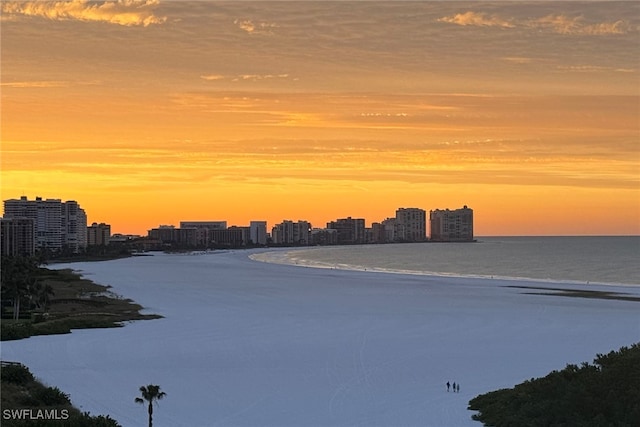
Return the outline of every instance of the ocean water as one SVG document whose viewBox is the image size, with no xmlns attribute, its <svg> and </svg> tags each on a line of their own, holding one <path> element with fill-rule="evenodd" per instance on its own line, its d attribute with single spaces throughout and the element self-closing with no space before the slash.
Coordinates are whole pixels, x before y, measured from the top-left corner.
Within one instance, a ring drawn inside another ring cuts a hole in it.
<svg viewBox="0 0 640 427">
<path fill-rule="evenodd" d="M 473 243 L 424 243 L 322 247 L 292 251 L 287 254 L 290 262 L 332 268 L 350 268 L 456 276 L 468 276 L 533 279 L 546 281 L 578 283 L 640 285 L 640 236 L 584 236 L 564 237 L 484 237 Z"/>
</svg>

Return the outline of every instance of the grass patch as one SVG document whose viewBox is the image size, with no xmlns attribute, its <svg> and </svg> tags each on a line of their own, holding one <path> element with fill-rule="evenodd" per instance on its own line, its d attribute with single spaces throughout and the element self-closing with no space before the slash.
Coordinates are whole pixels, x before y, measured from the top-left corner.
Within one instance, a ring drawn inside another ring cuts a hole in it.
<svg viewBox="0 0 640 427">
<path fill-rule="evenodd" d="M 17 320 L 3 319 L 1 326 L 1 340 L 11 340 L 20 339 L 35 335 L 67 334 L 73 329 L 120 327 L 127 321 L 156 319 L 163 317 L 158 315 L 140 313 L 143 307 L 129 299 L 122 298 L 110 291 L 109 287 L 97 284 L 90 280 L 84 278 L 70 269 L 52 270 L 41 268 L 38 273 L 38 279 L 45 285 L 49 285 L 53 289 L 54 295 L 50 300 L 45 313 L 38 311 L 32 311 L 30 318 Z"/>
</svg>

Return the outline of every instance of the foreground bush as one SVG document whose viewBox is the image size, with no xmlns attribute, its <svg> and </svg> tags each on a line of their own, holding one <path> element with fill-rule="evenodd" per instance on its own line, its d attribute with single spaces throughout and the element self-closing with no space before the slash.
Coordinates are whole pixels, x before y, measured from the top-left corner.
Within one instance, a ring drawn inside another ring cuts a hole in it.
<svg viewBox="0 0 640 427">
<path fill-rule="evenodd" d="M 469 409 L 479 411 L 472 419 L 494 427 L 511 426 L 573 426 L 594 427 L 609 426 L 640 426 L 640 343 L 604 355 L 598 354 L 593 364 L 571 365 L 560 371 L 554 371 L 543 378 L 530 380 L 516 386 L 512 389 L 503 389 L 477 396 L 469 402 Z"/>
<path fill-rule="evenodd" d="M 20 364 L 3 362 L 0 373 L 2 393 L 0 397 L 1 404 L 0 423 L 3 427 L 121 427 L 117 422 L 108 416 L 93 416 L 88 413 L 83 413 L 71 405 L 69 396 L 56 387 L 48 387 L 37 381 L 26 366 Z"/>
</svg>

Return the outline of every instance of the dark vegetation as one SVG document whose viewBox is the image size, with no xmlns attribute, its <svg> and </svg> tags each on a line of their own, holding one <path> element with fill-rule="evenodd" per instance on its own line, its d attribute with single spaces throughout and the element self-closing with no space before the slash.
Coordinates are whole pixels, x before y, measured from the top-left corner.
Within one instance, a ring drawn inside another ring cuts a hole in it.
<svg viewBox="0 0 640 427">
<path fill-rule="evenodd" d="M 604 299 L 640 302 L 640 297 L 632 296 L 627 294 L 616 292 L 596 290 L 572 289 L 524 286 L 506 286 L 512 288 L 516 288 L 530 290 L 529 292 L 525 292 L 525 294 L 554 296 L 575 297 L 581 298 Z"/>
<path fill-rule="evenodd" d="M 560 371 L 554 371 L 543 378 L 529 380 L 510 389 L 503 389 L 477 396 L 469 402 L 469 409 L 480 412 L 472 417 L 487 426 L 556 427 L 566 426 L 599 427 L 605 426 L 618 427 L 631 427 L 640 426 L 640 342 L 629 347 L 623 347 L 618 351 L 613 351 L 605 355 L 598 354 L 593 364 L 584 363 L 580 366 L 570 364 Z"/>
<path fill-rule="evenodd" d="M 61 427 L 122 427 L 117 422 L 108 416 L 93 416 L 86 412 L 82 412 L 71 405 L 69 396 L 56 387 L 48 387 L 36 380 L 28 368 L 18 363 L 3 363 L 0 369 L 0 376 L 2 391 L 0 401 L 1 415 L 2 419 L 1 423 L 3 427 L 49 427 L 53 425 Z M 17 419 L 22 409 L 30 411 L 28 416 Z M 44 419 L 44 413 L 56 418 Z"/>
<path fill-rule="evenodd" d="M 68 247 L 64 247 L 55 251 L 45 248 L 38 248 L 37 253 L 37 257 L 41 264 L 51 262 L 61 263 L 66 262 L 99 261 L 130 257 L 132 253 L 138 251 L 140 246 L 138 242 L 132 241 L 127 242 L 122 242 L 112 243 L 108 245 L 93 245 L 80 248 L 79 252 Z"/>
<path fill-rule="evenodd" d="M 153 404 L 158 401 L 162 399 L 166 396 L 166 393 L 160 390 L 160 386 L 150 384 L 149 386 L 140 386 L 141 397 L 137 397 L 133 400 L 137 403 L 142 404 L 147 404 L 148 420 L 148 426 L 151 427 L 153 426 Z"/>
<path fill-rule="evenodd" d="M 119 298 L 106 287 L 82 278 L 71 270 L 51 270 L 40 267 L 37 259 L 24 257 L 2 257 L 1 313 L 0 336 L 1 340 L 11 340 L 24 338 L 34 335 L 44 335 L 69 333 L 72 329 L 118 327 L 127 321 L 158 318 L 162 316 L 140 314 L 141 306 L 128 299 Z"/>
</svg>

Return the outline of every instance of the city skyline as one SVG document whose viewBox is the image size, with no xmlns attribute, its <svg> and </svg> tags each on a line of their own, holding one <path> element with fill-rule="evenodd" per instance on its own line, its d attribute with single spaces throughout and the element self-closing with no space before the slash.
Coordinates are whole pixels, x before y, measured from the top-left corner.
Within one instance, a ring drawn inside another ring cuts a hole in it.
<svg viewBox="0 0 640 427">
<path fill-rule="evenodd" d="M 350 216 L 379 222 L 401 206 L 416 206 L 426 210 L 473 206 L 476 235 L 640 235 L 640 123 L 638 37 L 640 33 L 640 6 L 633 2 L 234 2 L 120 1 L 92 2 L 77 0 L 69 2 L 1 2 L 2 200 L 23 196 L 77 200 L 88 212 L 88 222 L 108 222 L 115 233 L 144 235 L 150 227 L 188 220 L 227 220 L 233 224 L 304 219 L 315 225 Z"/>
</svg>

